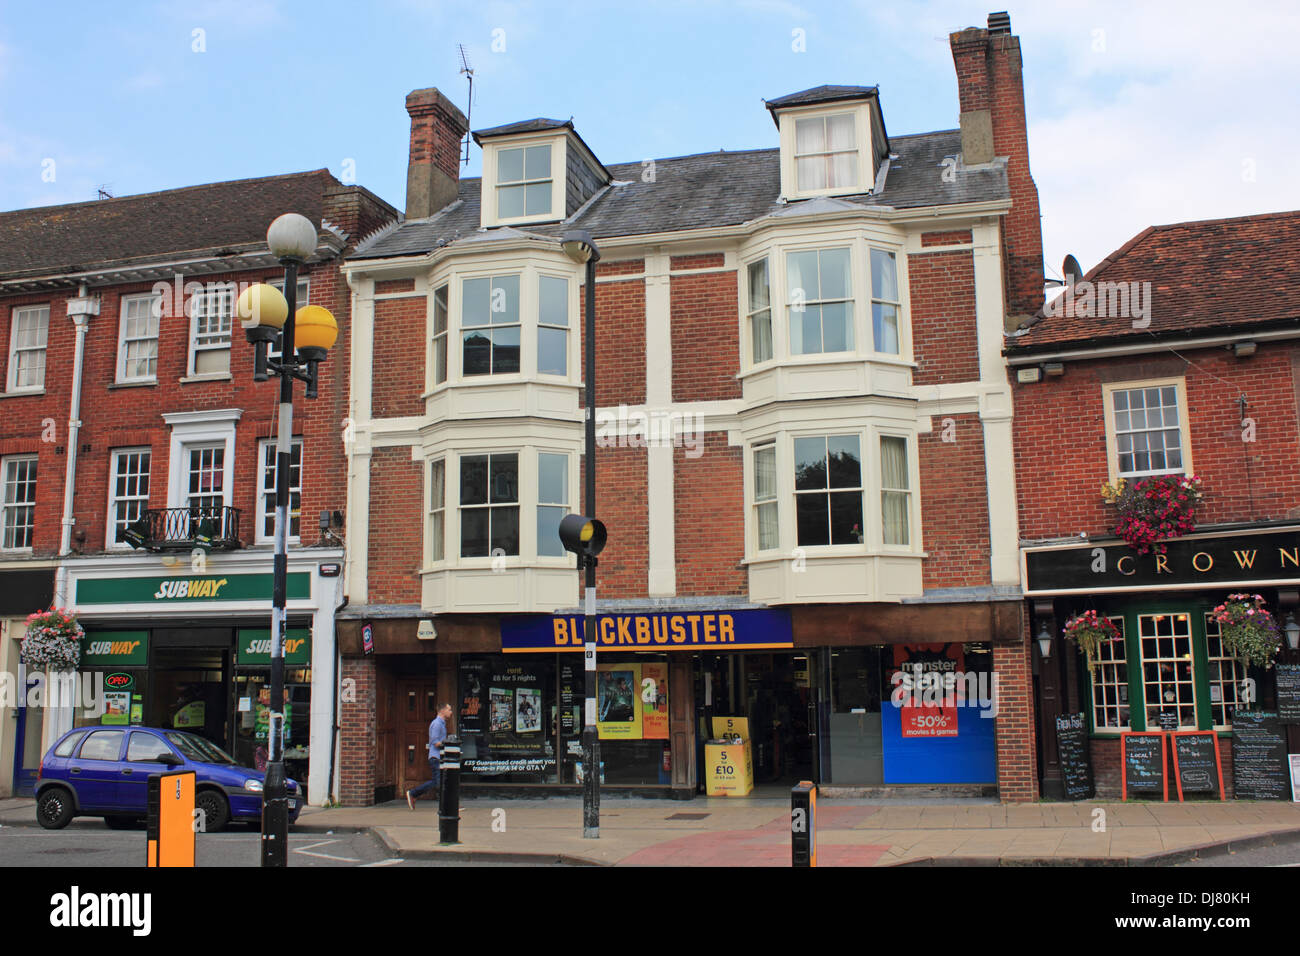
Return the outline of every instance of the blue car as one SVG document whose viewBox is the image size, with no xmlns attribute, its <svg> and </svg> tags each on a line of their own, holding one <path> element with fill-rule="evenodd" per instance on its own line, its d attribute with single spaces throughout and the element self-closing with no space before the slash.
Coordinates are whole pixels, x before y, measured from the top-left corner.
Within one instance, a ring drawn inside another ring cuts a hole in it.
<svg viewBox="0 0 1300 956">
<path fill-rule="evenodd" d="M 204 831 L 219 832 L 232 820 L 257 822 L 261 820 L 264 773 L 240 766 L 217 745 L 193 733 L 157 728 L 92 726 L 77 728 L 64 735 L 42 759 L 36 785 L 37 818 L 46 829 L 63 829 L 74 816 L 102 816 L 109 828 L 127 828 L 147 815 L 147 782 L 150 775 L 172 771 L 196 772 L 196 808 L 203 810 Z M 296 781 L 287 780 L 290 823 L 295 822 L 303 804 Z"/>
</svg>

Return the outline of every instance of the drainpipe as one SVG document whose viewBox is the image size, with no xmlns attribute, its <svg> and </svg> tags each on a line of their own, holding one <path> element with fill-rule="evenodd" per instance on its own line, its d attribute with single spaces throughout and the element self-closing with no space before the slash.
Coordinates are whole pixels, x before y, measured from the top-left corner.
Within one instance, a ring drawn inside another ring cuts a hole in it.
<svg viewBox="0 0 1300 956">
<path fill-rule="evenodd" d="M 89 296 L 87 286 L 83 283 L 79 288 L 77 297 L 67 301 L 67 314 L 75 324 L 76 340 L 66 448 L 66 463 L 61 531 L 54 600 L 56 607 L 69 606 L 68 571 L 65 558 L 71 553 L 72 527 L 76 523 L 73 512 L 76 480 L 77 453 L 79 449 L 80 409 L 85 343 L 91 317 L 100 314 L 100 300 Z M 44 745 L 47 749 L 64 733 L 72 728 L 74 701 L 60 699 L 57 707 L 48 708 L 43 730 Z"/>
</svg>

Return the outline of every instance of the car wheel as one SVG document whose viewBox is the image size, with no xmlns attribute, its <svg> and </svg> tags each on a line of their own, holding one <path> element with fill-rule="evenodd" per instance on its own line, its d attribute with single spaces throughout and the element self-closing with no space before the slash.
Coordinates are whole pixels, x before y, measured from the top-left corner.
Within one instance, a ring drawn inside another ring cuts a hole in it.
<svg viewBox="0 0 1300 956">
<path fill-rule="evenodd" d="M 202 831 L 207 832 L 219 832 L 224 829 L 229 819 L 230 812 L 228 803 L 223 794 L 213 790 L 204 790 L 199 792 L 196 799 L 196 808 L 202 811 Z"/>
<path fill-rule="evenodd" d="M 105 816 L 104 822 L 109 829 L 118 830 L 125 830 L 134 829 L 140 822 L 138 818 L 121 816 Z"/>
<path fill-rule="evenodd" d="M 40 825 L 46 829 L 55 830 L 65 828 L 75 814 L 72 796 L 68 791 L 60 787 L 52 787 L 42 792 L 37 802 L 37 815 Z"/>
</svg>

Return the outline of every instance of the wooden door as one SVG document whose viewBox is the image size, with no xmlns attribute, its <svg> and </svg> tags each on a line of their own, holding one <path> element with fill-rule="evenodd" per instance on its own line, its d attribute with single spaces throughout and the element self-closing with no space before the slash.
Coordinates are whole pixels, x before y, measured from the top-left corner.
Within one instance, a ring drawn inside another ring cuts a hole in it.
<svg viewBox="0 0 1300 956">
<path fill-rule="evenodd" d="M 398 733 L 395 700 L 395 683 L 388 668 L 376 664 L 374 677 L 375 691 L 375 757 L 374 780 L 377 802 L 392 799 L 396 796 L 397 769 L 400 761 L 397 752 Z"/>
<path fill-rule="evenodd" d="M 436 678 L 398 679 L 396 699 L 399 752 L 398 783 L 398 796 L 430 778 L 427 743 L 429 725 L 437 715 L 438 700 Z"/>
</svg>

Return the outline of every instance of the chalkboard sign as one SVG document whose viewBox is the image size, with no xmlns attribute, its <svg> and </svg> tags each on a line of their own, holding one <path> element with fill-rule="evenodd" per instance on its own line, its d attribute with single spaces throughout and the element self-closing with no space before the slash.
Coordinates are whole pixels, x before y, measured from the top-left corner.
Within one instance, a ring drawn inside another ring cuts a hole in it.
<svg viewBox="0 0 1300 956">
<path fill-rule="evenodd" d="M 1061 715 L 1055 717 L 1058 755 L 1066 798 L 1072 800 L 1088 799 L 1094 796 L 1095 791 L 1089 753 L 1089 746 L 1085 714 L 1081 713 Z"/>
<path fill-rule="evenodd" d="M 1178 713 L 1173 711 L 1161 711 L 1157 716 L 1157 722 L 1161 730 L 1166 731 L 1177 731 L 1180 725 L 1180 718 Z"/>
<path fill-rule="evenodd" d="M 1235 796 L 1239 799 L 1288 799 L 1289 793 L 1285 734 L 1277 714 L 1270 712 L 1237 710 L 1233 715 L 1233 775 Z"/>
<path fill-rule="evenodd" d="M 1214 793 L 1225 799 L 1222 786 L 1222 768 L 1216 732 L 1211 731 L 1188 731 L 1171 734 L 1174 765 L 1174 773 L 1179 799 L 1183 799 L 1184 793 Z"/>
<path fill-rule="evenodd" d="M 1281 724 L 1300 724 L 1300 664 L 1276 664 L 1276 683 L 1278 714 Z"/>
<path fill-rule="evenodd" d="M 1164 800 L 1168 800 L 1168 785 L 1165 746 L 1165 733 L 1157 731 L 1142 732 L 1124 732 L 1120 733 L 1122 754 L 1121 769 L 1122 799 L 1126 800 L 1130 792 L 1137 793 L 1161 793 Z"/>
</svg>

